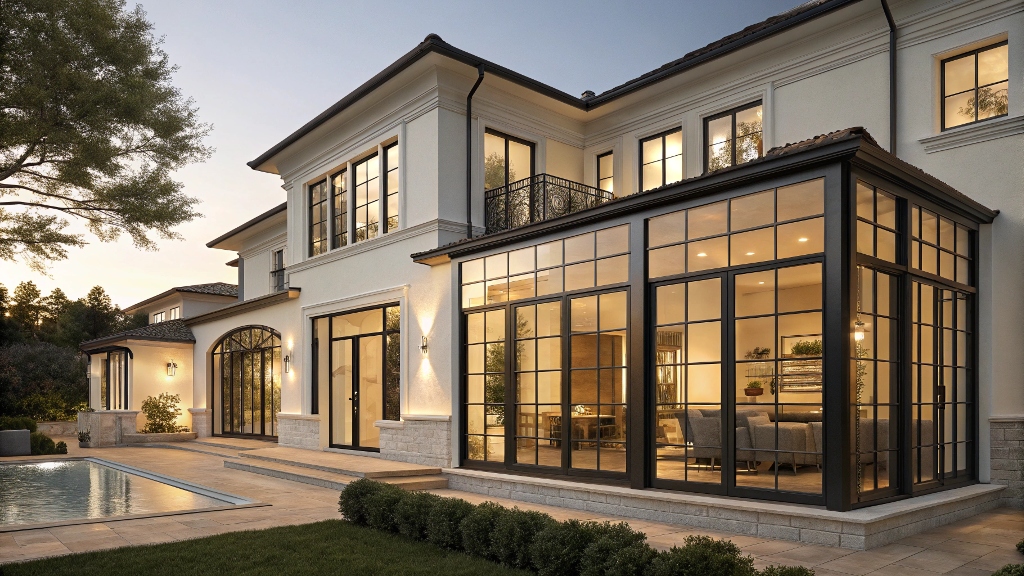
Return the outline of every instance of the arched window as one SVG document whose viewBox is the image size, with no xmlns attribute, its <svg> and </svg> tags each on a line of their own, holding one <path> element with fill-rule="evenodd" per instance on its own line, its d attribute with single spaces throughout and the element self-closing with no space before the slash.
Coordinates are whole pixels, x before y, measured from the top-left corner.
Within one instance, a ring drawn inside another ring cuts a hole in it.
<svg viewBox="0 0 1024 576">
<path fill-rule="evenodd" d="M 282 358 L 280 333 L 266 326 L 247 326 L 236 329 L 224 336 L 212 352 L 212 362 L 214 407 L 214 434 L 277 436 L 276 414 L 280 411 L 281 373 Z"/>
</svg>

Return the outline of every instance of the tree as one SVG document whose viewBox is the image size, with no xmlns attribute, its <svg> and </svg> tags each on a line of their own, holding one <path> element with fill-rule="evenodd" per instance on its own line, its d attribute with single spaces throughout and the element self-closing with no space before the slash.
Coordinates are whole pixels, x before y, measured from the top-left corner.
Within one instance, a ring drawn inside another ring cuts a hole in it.
<svg viewBox="0 0 1024 576">
<path fill-rule="evenodd" d="M 172 228 L 200 216 L 194 209 L 197 200 L 182 193 L 182 184 L 172 179 L 171 173 L 184 165 L 206 159 L 212 151 L 201 142 L 211 128 L 199 121 L 197 107 L 170 83 L 174 70 L 140 7 L 127 12 L 124 0 L 0 0 L 0 260 L 22 259 L 41 272 L 46 262 L 67 258 L 67 248 L 85 245 L 84 236 L 66 230 L 70 219 L 80 219 L 100 241 L 111 241 L 126 232 L 139 249 L 157 248 L 151 232 L 164 239 L 181 238 Z"/>
<path fill-rule="evenodd" d="M 33 338 L 37 335 L 42 313 L 42 295 L 38 287 L 32 281 L 20 282 L 14 291 L 10 308 L 11 316 L 14 322 L 18 324 L 25 338 Z"/>
</svg>

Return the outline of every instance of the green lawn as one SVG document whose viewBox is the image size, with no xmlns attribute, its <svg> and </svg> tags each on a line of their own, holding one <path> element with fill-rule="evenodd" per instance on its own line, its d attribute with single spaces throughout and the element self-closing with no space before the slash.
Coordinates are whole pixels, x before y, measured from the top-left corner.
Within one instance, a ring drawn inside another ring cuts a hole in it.
<svg viewBox="0 0 1024 576">
<path fill-rule="evenodd" d="M 240 575 L 320 574 L 365 575 L 451 575 L 524 576 L 529 573 L 510 569 L 460 553 L 448 553 L 429 544 L 353 525 L 336 519 L 312 524 L 234 533 L 181 542 L 86 553 L 0 566 L 2 576 L 39 575 L 114 576 L 118 575 L 163 574 L 178 576 L 207 574 L 219 576 Z"/>
</svg>

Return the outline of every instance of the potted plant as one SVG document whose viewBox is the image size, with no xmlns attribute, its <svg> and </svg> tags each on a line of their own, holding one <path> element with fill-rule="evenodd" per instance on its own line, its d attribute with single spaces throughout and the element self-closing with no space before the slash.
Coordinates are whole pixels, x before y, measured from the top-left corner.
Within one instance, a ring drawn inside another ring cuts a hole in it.
<svg viewBox="0 0 1024 576">
<path fill-rule="evenodd" d="M 759 380 L 753 380 L 748 382 L 746 387 L 744 391 L 746 396 L 759 396 L 763 394 L 763 383 Z"/>
<path fill-rule="evenodd" d="M 83 431 L 79 431 L 78 434 L 79 446 L 83 448 L 89 447 L 89 443 L 91 439 L 91 435 L 89 430 L 85 430 Z"/>
</svg>

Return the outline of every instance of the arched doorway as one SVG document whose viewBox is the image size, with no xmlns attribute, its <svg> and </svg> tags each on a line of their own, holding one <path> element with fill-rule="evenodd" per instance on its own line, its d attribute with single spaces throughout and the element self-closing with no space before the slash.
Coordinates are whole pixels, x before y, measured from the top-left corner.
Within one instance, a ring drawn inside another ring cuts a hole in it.
<svg viewBox="0 0 1024 576">
<path fill-rule="evenodd" d="M 280 411 L 281 373 L 281 338 L 278 332 L 266 326 L 245 326 L 226 334 L 212 351 L 213 392 L 214 400 L 214 434 L 230 435 L 277 436 L 276 414 Z"/>
</svg>

